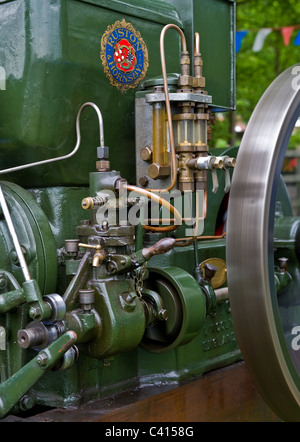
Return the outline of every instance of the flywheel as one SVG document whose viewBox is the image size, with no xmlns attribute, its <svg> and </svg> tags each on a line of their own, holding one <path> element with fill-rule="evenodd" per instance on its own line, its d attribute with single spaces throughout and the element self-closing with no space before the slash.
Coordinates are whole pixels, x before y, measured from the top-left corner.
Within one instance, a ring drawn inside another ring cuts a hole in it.
<svg viewBox="0 0 300 442">
<path fill-rule="evenodd" d="M 32 278 L 36 279 L 43 294 L 53 293 L 56 287 L 57 271 L 57 252 L 53 233 L 52 233 L 49 222 L 45 214 L 31 194 L 17 184 L 1 181 L 0 184 L 2 188 L 14 226 L 19 241 Z M 0 209 L 0 270 L 6 270 L 12 274 L 17 280 L 20 285 L 25 281 L 5 218 Z"/>
<path fill-rule="evenodd" d="M 285 421 L 300 421 L 300 270 L 299 253 L 300 227 L 299 218 L 285 215 L 278 204 L 278 193 L 282 166 L 288 144 L 296 122 L 300 114 L 300 92 L 297 77 L 299 66 L 294 66 L 285 71 L 271 84 L 258 103 L 248 124 L 238 153 L 237 164 L 233 177 L 229 202 L 227 226 L 227 266 L 229 294 L 233 320 L 243 357 L 260 393 L 273 411 Z"/>
</svg>

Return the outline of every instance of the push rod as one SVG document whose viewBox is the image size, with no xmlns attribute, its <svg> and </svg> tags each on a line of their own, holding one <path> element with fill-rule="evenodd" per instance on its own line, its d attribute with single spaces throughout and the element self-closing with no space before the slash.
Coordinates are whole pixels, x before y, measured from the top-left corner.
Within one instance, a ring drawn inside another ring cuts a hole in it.
<svg viewBox="0 0 300 442">
<path fill-rule="evenodd" d="M 47 348 L 39 352 L 38 355 L 29 362 L 21 369 L 0 385 L 0 419 L 4 417 L 14 406 L 40 378 L 58 362 L 77 340 L 76 332 L 68 331 L 60 337 Z"/>
<path fill-rule="evenodd" d="M 10 233 L 12 238 L 13 242 L 18 258 L 21 268 L 26 282 L 31 280 L 31 276 L 24 255 L 22 251 L 16 231 L 9 211 L 3 191 L 1 185 L 0 187 L 0 204 Z"/>
</svg>

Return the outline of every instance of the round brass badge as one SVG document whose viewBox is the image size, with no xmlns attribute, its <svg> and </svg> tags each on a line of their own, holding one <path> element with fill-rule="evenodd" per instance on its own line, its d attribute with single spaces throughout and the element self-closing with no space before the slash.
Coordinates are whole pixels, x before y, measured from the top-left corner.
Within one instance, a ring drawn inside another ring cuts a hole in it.
<svg viewBox="0 0 300 442">
<path fill-rule="evenodd" d="M 113 25 L 109 26 L 103 35 L 101 41 L 101 58 L 105 73 L 109 79 L 111 84 L 119 89 L 122 93 L 126 92 L 129 88 L 135 88 L 138 84 L 145 76 L 149 65 L 148 58 L 148 50 L 139 32 L 134 29 L 134 27 L 123 19 L 122 21 L 116 21 Z"/>
</svg>

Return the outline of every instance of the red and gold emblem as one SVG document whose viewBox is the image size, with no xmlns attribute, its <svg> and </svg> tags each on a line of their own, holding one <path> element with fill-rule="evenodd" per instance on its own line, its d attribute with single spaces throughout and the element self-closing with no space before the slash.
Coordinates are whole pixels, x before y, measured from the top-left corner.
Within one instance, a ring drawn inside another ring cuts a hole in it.
<svg viewBox="0 0 300 442">
<path fill-rule="evenodd" d="M 101 58 L 106 75 L 109 79 L 111 84 L 116 87 L 122 92 L 126 92 L 130 88 L 135 88 L 141 80 L 145 77 L 148 66 L 148 53 L 147 48 L 139 32 L 134 29 L 135 28 L 124 20 L 113 23 L 115 24 L 108 27 L 101 40 Z"/>
</svg>

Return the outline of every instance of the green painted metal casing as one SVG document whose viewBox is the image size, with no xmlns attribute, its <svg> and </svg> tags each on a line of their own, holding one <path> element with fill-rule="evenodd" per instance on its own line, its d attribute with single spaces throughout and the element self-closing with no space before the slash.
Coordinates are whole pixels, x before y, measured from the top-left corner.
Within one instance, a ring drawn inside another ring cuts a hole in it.
<svg viewBox="0 0 300 442">
<path fill-rule="evenodd" d="M 0 64 L 6 70 L 6 90 L 1 92 L 0 121 L 0 136 L 1 144 L 0 155 L 1 167 L 5 168 L 70 153 L 76 143 L 75 117 L 82 103 L 92 100 L 99 106 L 103 114 L 105 129 L 105 142 L 110 148 L 110 158 L 115 169 L 120 171 L 122 176 L 134 183 L 135 176 L 132 161 L 134 154 L 134 100 L 135 90 L 131 89 L 123 94 L 110 84 L 104 72 L 100 57 L 101 38 L 108 26 L 123 18 L 139 31 L 148 49 L 149 63 L 146 79 L 161 74 L 159 51 L 159 35 L 164 24 L 173 23 L 184 28 L 191 52 L 194 32 L 199 32 L 207 82 L 207 89 L 214 98 L 214 106 L 219 107 L 234 108 L 234 2 L 227 0 L 195 0 L 166 2 L 161 0 L 144 1 L 132 0 L 125 2 L 117 0 L 42 0 L 12 0 L 0 2 L 1 31 L 0 50 Z M 96 149 L 99 143 L 95 115 L 88 109 L 82 123 L 82 145 L 80 150 L 72 159 L 16 174 L 12 178 L 24 187 L 88 184 L 88 173 L 95 169 Z M 168 72 L 179 72 L 180 41 L 176 32 L 172 31 L 166 37 L 166 59 Z"/>
<path fill-rule="evenodd" d="M 111 147 L 110 156 L 115 168 L 129 180 L 133 181 L 135 175 L 132 160 L 134 152 L 134 89 L 124 94 L 111 85 L 105 74 L 100 57 L 101 39 L 107 27 L 124 18 L 140 32 L 148 48 L 149 64 L 147 75 L 151 77 L 161 72 L 159 53 L 159 35 L 163 26 L 168 23 L 182 24 L 174 8 L 167 3 L 159 1 L 151 2 L 150 7 L 146 3 L 133 0 L 124 3 L 116 0 L 94 0 L 90 1 L 56 0 L 16 0 L 0 3 L 1 24 L 0 63 L 6 70 L 6 90 L 1 93 L 0 126 L 1 151 L 0 158 L 3 168 L 66 154 L 72 150 L 76 143 L 75 120 L 77 112 L 83 103 L 91 100 L 99 106 L 103 114 L 106 145 Z M 95 115 L 87 109 L 82 122 L 82 146 L 77 155 L 68 161 L 20 173 L 13 178 L 24 186 L 88 185 L 88 172 L 95 170 L 96 152 L 99 141 Z M 179 37 L 173 35 L 166 43 L 168 69 L 178 71 Z"/>
<path fill-rule="evenodd" d="M 164 25 L 173 22 L 185 30 L 190 51 L 193 52 L 193 33 L 199 32 L 208 94 L 212 95 L 215 108 L 233 109 L 235 105 L 234 46 L 234 2 L 230 0 L 168 0 L 126 0 L 0 0 L 0 63 L 6 70 L 6 91 L 0 91 L 0 153 L 1 169 L 67 154 L 72 150 L 76 142 L 75 123 L 77 111 L 84 102 L 93 101 L 100 107 L 104 121 L 105 144 L 110 147 L 110 160 L 112 167 L 131 183 L 135 183 L 135 133 L 134 102 L 136 90 L 131 89 L 124 93 L 112 86 L 105 74 L 100 58 L 101 38 L 108 26 L 119 20 L 130 22 L 141 35 L 148 49 L 149 63 L 146 79 L 162 75 L 159 53 L 159 36 Z M 215 368 L 229 364 L 241 358 L 231 320 L 230 307 L 227 301 L 217 305 L 216 311 L 207 317 L 200 335 L 187 344 L 165 353 L 152 354 L 139 347 L 119 355 L 104 364 L 98 360 L 82 354 L 76 364 L 67 372 L 49 373 L 32 389 L 39 403 L 52 406 L 71 406 L 133 386 L 174 383 L 186 380 Z M 82 144 L 78 153 L 70 160 L 27 170 L 3 177 L 26 188 L 40 206 L 48 220 L 52 231 L 51 248 L 55 242 L 57 254 L 49 265 L 51 282 L 56 281 L 56 293 L 63 293 L 67 284 L 62 250 L 65 239 L 76 237 L 76 228 L 87 216 L 81 207 L 81 200 L 88 195 L 89 173 L 95 171 L 96 151 L 99 141 L 97 121 L 93 112 L 87 109 L 81 121 Z M 192 246 L 184 248 L 154 259 L 152 265 L 162 267 L 179 267 L 193 275 L 194 259 Z M 179 72 L 180 38 L 171 30 L 166 37 L 165 51 L 168 72 Z M 224 195 L 221 191 L 209 198 L 207 219 L 204 234 L 211 235 L 215 233 L 218 214 Z M 199 263 L 210 257 L 225 259 L 225 240 L 199 242 Z M 8 375 L 18 370 L 24 361 L 24 352 L 19 351 Z M 220 188 L 225 185 L 220 174 Z"/>
<path fill-rule="evenodd" d="M 200 36 L 200 49 L 203 60 L 203 74 L 206 79 L 206 89 L 213 99 L 213 107 L 217 109 L 234 110 L 236 103 L 235 51 L 235 0 L 166 0 L 175 6 L 183 23 L 183 26 L 188 43 L 188 49 L 191 55 L 194 50 L 194 33 L 198 32 Z"/>
</svg>

